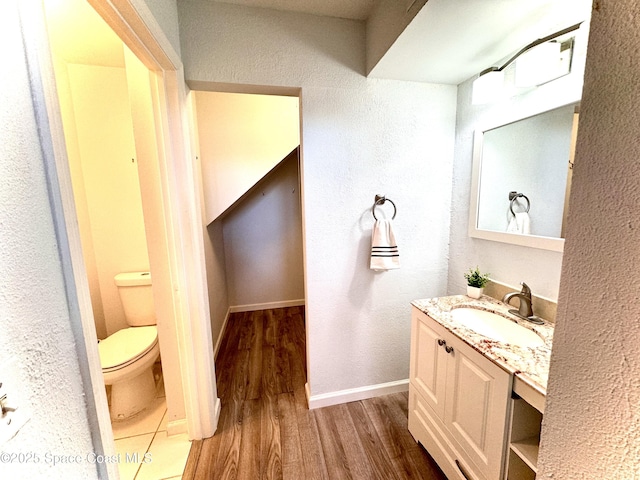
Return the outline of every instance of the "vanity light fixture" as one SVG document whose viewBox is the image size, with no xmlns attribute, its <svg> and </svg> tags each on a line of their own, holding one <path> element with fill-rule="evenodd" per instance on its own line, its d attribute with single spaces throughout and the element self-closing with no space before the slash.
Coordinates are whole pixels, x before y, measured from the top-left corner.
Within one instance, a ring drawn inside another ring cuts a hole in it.
<svg viewBox="0 0 640 480">
<path fill-rule="evenodd" d="M 573 37 L 563 42 L 553 40 L 536 46 L 525 52 L 515 61 L 515 87 L 522 88 L 538 86 L 560 77 L 570 72 L 571 60 L 573 48 Z"/>
<path fill-rule="evenodd" d="M 500 95 L 503 89 L 505 68 L 516 62 L 515 83 L 517 87 L 529 87 L 543 84 L 570 72 L 571 53 L 573 49 L 573 38 L 563 42 L 552 40 L 578 29 L 582 22 L 574 25 L 534 41 L 523 48 L 510 58 L 500 67 L 492 66 L 482 71 L 473 83 L 472 103 L 476 105 L 490 102 L 496 100 Z"/>
<path fill-rule="evenodd" d="M 472 91 L 472 103 L 475 105 L 489 103 L 499 98 L 503 88 L 504 80 L 504 71 L 496 67 L 490 67 L 479 74 L 478 78 L 474 80 Z"/>
</svg>

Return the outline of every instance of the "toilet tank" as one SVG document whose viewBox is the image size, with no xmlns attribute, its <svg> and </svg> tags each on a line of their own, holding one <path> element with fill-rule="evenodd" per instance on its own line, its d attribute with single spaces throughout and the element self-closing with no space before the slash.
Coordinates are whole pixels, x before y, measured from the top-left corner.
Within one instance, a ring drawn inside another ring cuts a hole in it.
<svg viewBox="0 0 640 480">
<path fill-rule="evenodd" d="M 129 272 L 117 274 L 114 278 L 125 314 L 127 324 L 130 326 L 143 326 L 156 325 L 156 319 L 152 293 L 151 280 L 151 276 L 150 272 Z"/>
</svg>

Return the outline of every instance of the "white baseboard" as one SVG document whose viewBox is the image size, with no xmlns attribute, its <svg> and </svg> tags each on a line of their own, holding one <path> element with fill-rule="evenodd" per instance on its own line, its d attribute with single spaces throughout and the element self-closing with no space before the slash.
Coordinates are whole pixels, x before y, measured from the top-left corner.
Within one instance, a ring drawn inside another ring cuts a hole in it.
<svg viewBox="0 0 640 480">
<path fill-rule="evenodd" d="M 296 300 L 286 300 L 282 301 L 253 304 L 231 306 L 229 309 L 230 313 L 253 311 L 271 309 L 277 308 L 281 308 L 306 305 L 304 299 L 298 299 Z"/>
<path fill-rule="evenodd" d="M 213 436 L 217 430 L 221 411 L 221 403 L 220 398 L 216 398 L 213 409 L 212 429 L 202 432 L 203 437 L 195 438 L 188 438 L 191 440 L 201 440 L 205 438 Z M 180 419 L 167 423 L 167 434 L 168 436 L 188 433 L 187 419 Z"/>
<path fill-rule="evenodd" d="M 221 409 L 221 402 L 220 398 L 216 398 L 215 402 L 214 413 L 214 428 L 213 435 L 217 431 L 220 417 Z"/>
<path fill-rule="evenodd" d="M 229 307 L 226 313 L 224 320 L 214 347 L 214 360 L 217 359 L 223 336 L 224 333 L 230 316 L 231 311 L 231 307 Z"/>
<path fill-rule="evenodd" d="M 345 403 L 362 400 L 379 396 L 408 391 L 409 387 L 409 379 L 406 379 L 397 381 L 345 390 L 310 396 L 309 385 L 305 385 L 309 407 L 309 409 L 313 409 Z"/>
<path fill-rule="evenodd" d="M 169 436 L 182 434 L 188 431 L 186 418 L 173 421 L 167 423 L 167 435 Z"/>
</svg>

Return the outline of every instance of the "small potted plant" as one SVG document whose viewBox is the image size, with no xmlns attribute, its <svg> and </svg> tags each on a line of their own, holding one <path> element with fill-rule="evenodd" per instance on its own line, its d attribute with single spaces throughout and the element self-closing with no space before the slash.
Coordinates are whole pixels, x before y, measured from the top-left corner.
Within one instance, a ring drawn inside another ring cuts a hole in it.
<svg viewBox="0 0 640 480">
<path fill-rule="evenodd" d="M 478 266 L 474 269 L 470 269 L 469 272 L 465 273 L 464 276 L 467 281 L 467 296 L 476 299 L 480 298 L 483 293 L 484 286 L 488 283 L 490 274 L 487 273 L 483 274 L 480 272 Z"/>
</svg>

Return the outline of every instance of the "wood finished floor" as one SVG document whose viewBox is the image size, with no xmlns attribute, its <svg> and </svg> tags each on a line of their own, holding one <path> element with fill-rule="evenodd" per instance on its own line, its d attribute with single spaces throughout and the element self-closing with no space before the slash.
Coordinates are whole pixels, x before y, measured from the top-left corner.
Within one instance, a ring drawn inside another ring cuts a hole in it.
<svg viewBox="0 0 640 480">
<path fill-rule="evenodd" d="M 193 442 L 183 477 L 187 480 L 214 479 L 235 479 L 242 480 L 265 479 L 301 480 L 316 479 L 420 479 L 447 480 L 444 475 L 424 449 L 414 441 L 407 429 L 408 394 L 401 393 L 313 410 L 308 410 L 305 394 L 306 373 L 304 311 L 302 307 L 287 308 L 231 314 L 216 361 L 217 387 L 222 406 L 218 429 L 213 437 Z"/>
</svg>

